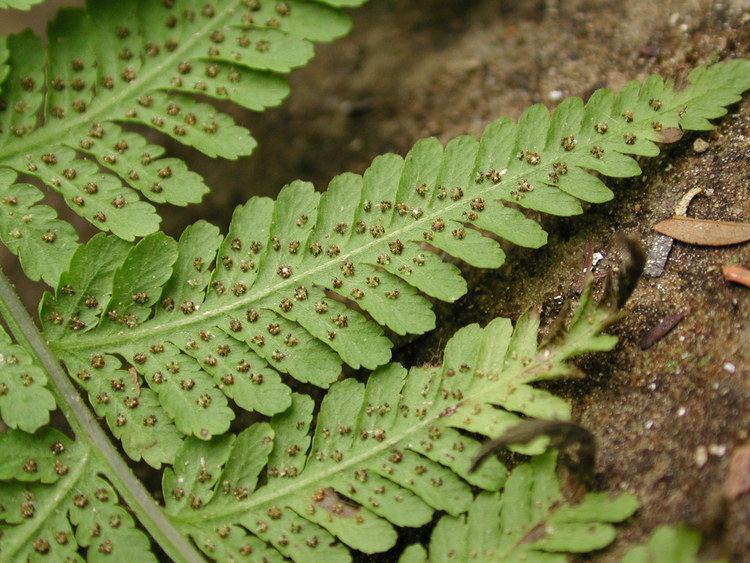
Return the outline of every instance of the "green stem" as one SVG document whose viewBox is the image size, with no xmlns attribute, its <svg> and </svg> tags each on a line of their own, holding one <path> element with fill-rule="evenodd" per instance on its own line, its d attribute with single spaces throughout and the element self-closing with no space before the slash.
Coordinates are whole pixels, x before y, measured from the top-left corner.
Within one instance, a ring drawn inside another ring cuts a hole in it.
<svg viewBox="0 0 750 563">
<path fill-rule="evenodd" d="M 51 389 L 57 403 L 79 440 L 84 440 L 90 444 L 92 452 L 106 469 L 105 477 L 110 480 L 142 525 L 173 561 L 199 562 L 204 560 L 194 547 L 172 524 L 120 455 L 82 400 L 79 394 L 64 372 L 23 305 L 10 282 L 0 268 L 0 313 L 18 343 L 26 349 L 46 371 L 52 384 Z"/>
</svg>

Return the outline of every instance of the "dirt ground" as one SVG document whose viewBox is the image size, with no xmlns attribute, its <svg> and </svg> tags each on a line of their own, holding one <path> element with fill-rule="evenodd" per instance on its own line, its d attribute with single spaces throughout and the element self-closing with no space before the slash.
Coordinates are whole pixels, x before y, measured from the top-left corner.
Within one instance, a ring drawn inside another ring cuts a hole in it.
<svg viewBox="0 0 750 563">
<path fill-rule="evenodd" d="M 554 108 L 554 91 L 586 97 L 599 86 L 618 88 L 628 80 L 656 72 L 678 78 L 695 65 L 734 56 L 750 56 L 750 2 L 563 0 L 375 0 L 353 14 L 354 26 L 350 38 L 319 48 L 315 62 L 292 75 L 292 95 L 282 107 L 261 114 L 235 115 L 251 128 L 261 146 L 251 158 L 228 163 L 208 161 L 182 150 L 214 187 L 205 204 L 184 210 L 165 209 L 167 231 L 174 234 L 201 216 L 224 226 L 230 220 L 227 209 L 255 194 L 273 194 L 285 183 L 300 176 L 322 186 L 339 171 L 363 171 L 374 156 L 390 150 L 404 154 L 417 139 L 430 134 L 445 140 L 462 133 L 479 133 L 488 122 L 503 115 L 516 117 L 531 103 L 542 102 Z M 597 485 L 602 490 L 633 492 L 643 506 L 621 529 L 614 546 L 591 557 L 598 561 L 615 560 L 660 524 L 686 521 L 704 532 L 707 551 L 735 561 L 750 561 L 750 494 L 731 502 L 722 501 L 721 488 L 733 448 L 750 441 L 750 289 L 723 282 L 719 269 L 722 264 L 750 264 L 750 245 L 711 249 L 675 244 L 662 277 L 642 279 L 614 332 L 622 338 L 615 352 L 587 359 L 582 365 L 591 377 L 554 387 L 574 401 L 576 419 L 594 433 L 598 442 Z M 705 191 L 693 200 L 689 214 L 695 217 L 747 221 L 750 217 L 750 98 L 746 97 L 705 139 L 710 147 L 700 155 L 691 148 L 696 135 L 689 135 L 658 158 L 643 161 L 644 177 L 610 183 L 617 195 L 615 201 L 591 209 L 584 216 L 547 222 L 551 243 L 540 251 L 511 250 L 507 266 L 497 271 L 465 270 L 471 290 L 456 306 L 437 305 L 439 330 L 401 346 L 397 358 L 410 365 L 434 359 L 447 338 L 459 327 L 472 322 L 486 323 L 497 315 L 516 317 L 525 309 L 541 302 L 544 312 L 557 310 L 561 301 L 572 296 L 588 250 L 604 254 L 595 270 L 604 271 L 615 262 L 611 252 L 614 233 L 623 232 L 642 241 L 647 250 L 654 241 L 653 224 L 670 216 L 683 194 L 696 186 Z M 644 352 L 637 344 L 643 335 L 667 316 L 682 309 L 688 313 L 671 333 Z"/>
</svg>

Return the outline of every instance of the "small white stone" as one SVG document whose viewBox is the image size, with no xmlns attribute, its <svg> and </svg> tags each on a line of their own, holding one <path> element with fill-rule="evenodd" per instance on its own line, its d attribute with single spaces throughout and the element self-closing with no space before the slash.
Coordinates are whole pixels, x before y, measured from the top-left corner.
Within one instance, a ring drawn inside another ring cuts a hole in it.
<svg viewBox="0 0 750 563">
<path fill-rule="evenodd" d="M 708 446 L 708 453 L 714 456 L 721 457 L 725 455 L 726 451 L 726 446 L 722 444 L 720 445 L 716 444 L 712 444 Z"/>
<path fill-rule="evenodd" d="M 680 417 L 684 416 L 686 413 L 686 408 L 684 407 L 679 407 L 677 411 L 677 416 Z"/>
<path fill-rule="evenodd" d="M 733 363 L 729 362 L 725 362 L 722 367 L 727 372 L 733 375 L 736 371 L 736 367 Z"/>
<path fill-rule="evenodd" d="M 557 90 L 552 90 L 548 92 L 548 99 L 551 101 L 556 102 L 560 100 L 564 97 L 564 93 L 560 90 L 555 89 Z"/>
<path fill-rule="evenodd" d="M 694 152 L 699 154 L 707 151 L 709 147 L 709 143 L 701 138 L 697 138 L 693 144 L 693 148 Z"/>
<path fill-rule="evenodd" d="M 648 430 L 652 429 L 654 425 L 654 423 L 652 420 L 648 420 L 644 425 L 645 429 Z"/>
<path fill-rule="evenodd" d="M 698 467 L 703 467 L 706 463 L 708 459 L 708 453 L 706 447 L 701 445 L 696 448 L 694 458 L 695 458 L 695 462 Z"/>
<path fill-rule="evenodd" d="M 595 252 L 592 256 L 592 266 L 596 266 L 599 262 L 603 260 L 605 256 L 602 252 Z"/>
</svg>

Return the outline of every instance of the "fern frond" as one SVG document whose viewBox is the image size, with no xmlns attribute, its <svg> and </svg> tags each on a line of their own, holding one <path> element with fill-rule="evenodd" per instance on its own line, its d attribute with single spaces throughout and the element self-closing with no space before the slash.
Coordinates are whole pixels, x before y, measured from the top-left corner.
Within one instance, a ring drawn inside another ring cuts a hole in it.
<svg viewBox="0 0 750 563">
<path fill-rule="evenodd" d="M 0 9 L 7 9 L 28 10 L 32 7 L 43 2 L 45 0 L 0 0 Z M 0 80 L 2 80 L 2 75 L 0 75 Z"/>
<path fill-rule="evenodd" d="M 33 432 L 49 422 L 49 413 L 55 409 L 55 402 L 54 398 L 47 388 L 47 377 L 43 370 L 34 364 L 28 353 L 21 347 L 12 342 L 4 329 L 0 325 L 0 418 L 10 428 Z"/>
<path fill-rule="evenodd" d="M 148 127 L 213 157 L 234 158 L 251 153 L 255 143 L 248 131 L 212 105 L 197 100 L 195 95 L 234 103 L 255 111 L 279 104 L 289 90 L 286 82 L 280 75 L 305 64 L 313 56 L 313 41 L 329 41 L 346 33 L 351 24 L 335 5 L 361 5 L 365 0 L 340 2 L 289 0 L 283 2 L 267 1 L 215 0 L 211 3 L 183 0 L 171 2 L 90 0 L 86 9 L 63 9 L 49 27 L 49 51 L 44 49 L 39 38 L 27 31 L 0 42 L 0 168 L 34 176 L 61 195 L 73 211 L 100 229 L 129 240 L 154 232 L 160 221 L 153 203 L 185 205 L 199 201 L 208 190 L 202 179 L 180 160 L 164 157 L 164 148 L 150 143 L 139 133 L 124 131 L 118 124 L 132 123 Z M 49 271 L 27 270 L 28 276 L 55 284 L 58 268 Z M 58 234 L 59 222 L 41 220 L 50 232 Z M 10 184 L 0 186 L 0 198 L 19 188 Z M 36 237 L 34 230 L 22 231 L 25 237 Z M 28 197 L 39 201 L 40 193 Z"/>
<path fill-rule="evenodd" d="M 3 481 L 0 490 L 0 555 L 4 561 L 31 561 L 43 556 L 55 561 L 80 560 L 79 549 L 83 549 L 89 562 L 106 556 L 113 561 L 157 561 L 156 557 L 152 554 L 148 538 L 136 528 L 131 514 L 118 503 L 118 497 L 110 483 L 100 475 L 106 473 L 91 449 L 79 442 L 71 440 L 59 432 L 48 428 L 34 435 L 12 430 L 0 433 L 0 477 Z"/>
<path fill-rule="evenodd" d="M 568 504 L 563 497 L 555 472 L 556 456 L 552 451 L 515 468 L 511 473 L 502 492 L 482 492 L 473 501 L 466 515 L 442 517 L 433 532 L 429 544 L 429 552 L 419 544 L 408 547 L 399 559 L 400 563 L 414 563 L 446 561 L 485 561 L 502 562 L 521 561 L 553 563 L 568 561 L 566 554 L 586 553 L 606 547 L 615 539 L 616 533 L 612 524 L 623 521 L 632 515 L 638 507 L 638 502 L 632 495 L 624 494 L 614 498 L 605 493 L 588 493 L 578 504 Z"/>
<path fill-rule="evenodd" d="M 530 383 L 571 373 L 565 361 L 573 355 L 611 347 L 615 340 L 599 333 L 611 316 L 609 311 L 597 316 L 598 309 L 587 294 L 570 328 L 557 345 L 537 350 L 536 322 L 525 319 L 513 327 L 508 319 L 497 319 L 483 329 L 474 324 L 459 331 L 447 345 L 443 366 L 406 369 L 394 363 L 374 371 L 364 386 L 350 378 L 331 386 L 318 412 L 312 437 L 308 435 L 313 419 L 313 400 L 304 395 L 293 394 L 291 408 L 274 416 L 270 423 L 256 423 L 236 436 L 226 435 L 207 441 L 188 436 L 171 467 L 164 470 L 163 487 L 166 509 L 177 527 L 187 533 L 208 556 L 222 561 L 237 558 L 244 548 L 258 558 L 337 561 L 349 559 L 347 547 L 369 553 L 388 550 L 397 541 L 394 526 L 418 527 L 430 521 L 436 509 L 457 517 L 472 507 L 472 486 L 495 492 L 506 481 L 507 471 L 495 457 L 473 474 L 469 463 L 482 444 L 463 430 L 488 435 L 518 421 L 518 414 L 537 413 L 561 417 L 570 416 L 567 404 Z"/>
<path fill-rule="evenodd" d="M 322 195 L 306 182 L 294 182 L 282 190 L 276 201 L 255 197 L 235 211 L 227 236 L 222 240 L 216 228 L 200 221 L 185 232 L 178 243 L 162 234 L 149 235 L 116 261 L 99 261 L 101 239 L 80 248 L 55 295 L 46 295 L 40 312 L 51 346 L 75 373 L 129 380 L 126 368 L 141 375 L 181 433 L 206 438 L 226 430 L 232 417 L 227 396 L 243 408 L 271 415 L 286 409 L 292 398 L 277 372 L 326 388 L 340 375 L 342 361 L 353 367 L 373 369 L 389 361 L 391 344 L 382 327 L 399 334 L 421 334 L 434 327 L 434 316 L 426 296 L 453 302 L 467 290 L 457 267 L 444 259 L 443 252 L 481 268 L 500 267 L 505 255 L 494 235 L 521 246 L 538 247 L 547 241 L 540 225 L 522 214 L 518 207 L 559 215 L 581 213 L 581 201 L 605 201 L 613 195 L 593 170 L 608 176 L 631 176 L 641 172 L 636 161 L 626 154 L 655 155 L 664 128 L 704 129 L 750 86 L 750 61 L 736 60 L 694 70 L 688 87 L 678 91 L 658 77 L 627 85 L 618 95 L 599 90 L 586 105 L 577 97 L 565 100 L 551 116 L 542 105 L 530 107 L 516 125 L 505 118 L 488 126 L 480 140 L 464 135 L 443 146 L 435 139 L 420 140 L 405 159 L 395 155 L 380 156 L 362 176 L 347 173 L 334 179 Z M 524 321 L 533 335 L 534 322 Z"/>
<path fill-rule="evenodd" d="M 655 530 L 646 543 L 631 548 L 622 559 L 622 563 L 649 563 L 653 561 L 658 561 L 666 563 L 691 563 L 696 561 L 701 542 L 701 534 L 683 524 L 679 524 L 675 527 L 661 526 Z"/>
</svg>

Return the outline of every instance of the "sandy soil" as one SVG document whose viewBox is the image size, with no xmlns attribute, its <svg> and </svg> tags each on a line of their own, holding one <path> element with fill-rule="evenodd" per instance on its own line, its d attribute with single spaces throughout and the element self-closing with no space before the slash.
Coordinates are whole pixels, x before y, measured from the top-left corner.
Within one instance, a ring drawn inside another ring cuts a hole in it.
<svg viewBox="0 0 750 563">
<path fill-rule="evenodd" d="M 236 118 L 249 125 L 262 145 L 250 159 L 215 163 L 181 150 L 204 174 L 214 189 L 204 206 L 167 211 L 166 229 L 173 234 L 200 216 L 224 225 L 229 221 L 228 208 L 258 193 L 273 194 L 285 183 L 300 176 L 323 186 L 336 172 L 363 170 L 375 155 L 388 151 L 403 153 L 420 137 L 434 134 L 444 141 L 460 133 L 479 133 L 488 122 L 503 115 L 516 117 L 531 103 L 542 102 L 554 108 L 552 91 L 584 96 L 601 86 L 616 88 L 631 78 L 642 78 L 652 72 L 680 78 L 695 64 L 750 54 L 750 2 L 563 0 L 377 0 L 355 13 L 351 37 L 319 49 L 315 62 L 292 76 L 292 96 L 280 109 Z M 597 486 L 603 490 L 628 490 L 639 496 L 644 506 L 622 529 L 616 544 L 593 559 L 612 560 L 660 524 L 687 521 L 705 532 L 708 550 L 736 561 L 750 560 L 750 494 L 730 503 L 722 501 L 720 491 L 733 448 L 748 441 L 750 429 L 750 290 L 723 282 L 717 269 L 728 262 L 750 265 L 750 245 L 706 250 L 676 243 L 662 277 L 642 280 L 614 331 L 622 338 L 616 352 L 587 359 L 582 365 L 592 377 L 554 387 L 574 401 L 576 419 L 592 430 L 598 441 Z M 709 150 L 698 155 L 691 147 L 696 136 L 687 136 L 657 159 L 644 161 L 644 178 L 612 183 L 617 199 L 576 218 L 549 221 L 550 245 L 535 253 L 512 249 L 507 266 L 497 272 L 466 271 L 471 289 L 457 306 L 437 305 L 439 330 L 402 346 L 397 356 L 409 365 L 433 359 L 446 339 L 459 327 L 471 322 L 485 323 L 497 315 L 516 317 L 525 309 L 541 302 L 545 313 L 557 310 L 561 300 L 571 296 L 588 248 L 605 255 L 596 270 L 610 268 L 613 233 L 626 232 L 649 246 L 654 241 L 653 223 L 672 215 L 676 202 L 693 186 L 705 189 L 689 208 L 691 216 L 746 221 L 750 216 L 750 97 L 746 99 L 708 136 Z M 680 309 L 690 310 L 675 330 L 647 351 L 640 350 L 638 340 L 664 317 Z"/>
</svg>

